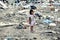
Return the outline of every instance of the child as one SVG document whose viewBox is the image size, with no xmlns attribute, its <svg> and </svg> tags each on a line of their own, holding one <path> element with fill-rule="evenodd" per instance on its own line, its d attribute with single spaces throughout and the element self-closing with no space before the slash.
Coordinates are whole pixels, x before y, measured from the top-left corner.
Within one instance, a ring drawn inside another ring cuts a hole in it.
<svg viewBox="0 0 60 40">
<path fill-rule="evenodd" d="M 29 18 L 30 30 L 32 33 L 33 31 L 33 27 L 35 23 L 34 16 L 34 12 L 31 8 Z"/>
</svg>

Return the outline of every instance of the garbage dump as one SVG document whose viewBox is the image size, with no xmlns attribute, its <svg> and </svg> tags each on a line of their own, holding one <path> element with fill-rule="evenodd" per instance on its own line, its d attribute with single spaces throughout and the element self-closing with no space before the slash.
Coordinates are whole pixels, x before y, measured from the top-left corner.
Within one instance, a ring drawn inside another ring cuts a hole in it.
<svg viewBox="0 0 60 40">
<path fill-rule="evenodd" d="M 9 1 L 7 2 L 10 4 L 3 3 L 5 2 L 0 1 L 0 3 L 2 6 L 0 10 L 0 40 L 60 40 L 60 4 L 59 6 L 60 2 L 54 3 L 55 2 L 51 3 L 48 2 L 47 4 L 47 1 L 42 3 L 33 3 L 37 1 L 35 1 L 27 3 L 24 1 L 25 2 L 20 1 L 19 3 L 14 3 L 13 0 L 11 1 L 13 2 Z M 30 22 L 29 18 L 30 16 L 31 18 L 31 19 L 35 21 L 36 22 L 32 24 L 34 24 L 33 26 L 35 27 L 32 27 L 33 28 L 33 32 L 29 31 L 31 30 L 31 24 L 32 23 L 28 23 Z M 31 4 L 33 7 L 32 8 L 33 12 L 31 13 L 34 13 L 34 17 L 33 15 L 32 18 L 31 15 L 30 14 Z"/>
<path fill-rule="evenodd" d="M 1 0 L 0 2 L 1 8 L 5 8 L 4 9 L 8 8 L 7 5 L 5 5 Z"/>
</svg>

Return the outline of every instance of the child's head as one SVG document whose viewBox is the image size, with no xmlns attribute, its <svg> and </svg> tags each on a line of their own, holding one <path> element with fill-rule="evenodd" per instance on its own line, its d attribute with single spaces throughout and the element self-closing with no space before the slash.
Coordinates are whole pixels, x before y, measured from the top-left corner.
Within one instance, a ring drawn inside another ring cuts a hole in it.
<svg viewBox="0 0 60 40">
<path fill-rule="evenodd" d="M 30 15 L 33 15 L 34 12 L 31 8 L 30 13 Z"/>
</svg>

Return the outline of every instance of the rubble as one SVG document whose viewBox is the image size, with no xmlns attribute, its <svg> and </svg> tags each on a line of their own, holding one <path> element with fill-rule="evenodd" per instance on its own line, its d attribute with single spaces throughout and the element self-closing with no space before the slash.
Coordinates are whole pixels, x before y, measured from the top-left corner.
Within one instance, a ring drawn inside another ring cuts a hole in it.
<svg viewBox="0 0 60 40">
<path fill-rule="evenodd" d="M 46 4 L 46 5 L 45 4 L 44 5 L 42 4 L 42 5 L 35 5 L 35 6 L 39 6 L 40 7 L 41 6 L 41 8 L 36 9 L 34 11 L 35 12 L 35 15 L 36 15 L 35 20 L 36 22 L 34 27 L 34 33 L 32 33 L 30 32 L 30 29 L 29 29 L 30 27 L 29 27 L 29 24 L 27 20 L 28 19 L 29 11 L 30 9 L 28 8 L 28 9 L 24 9 L 21 6 L 14 6 L 14 5 L 10 5 L 10 4 L 8 5 L 8 9 L 2 10 L 0 11 L 0 38 L 1 40 L 60 40 L 60 14 L 59 14 L 60 12 L 58 12 L 58 11 L 60 7 L 58 8 L 58 6 L 56 7 L 56 6 L 52 7 L 53 9 L 51 12 L 50 8 L 49 8 L 50 6 Z M 38 17 L 42 17 L 40 19 Z M 39 16 L 37 17 L 37 16 Z M 54 10 L 55 9 L 55 10 Z M 50 28 L 49 28 L 50 27 Z M 11 37 L 11 38 L 10 37 Z"/>
</svg>

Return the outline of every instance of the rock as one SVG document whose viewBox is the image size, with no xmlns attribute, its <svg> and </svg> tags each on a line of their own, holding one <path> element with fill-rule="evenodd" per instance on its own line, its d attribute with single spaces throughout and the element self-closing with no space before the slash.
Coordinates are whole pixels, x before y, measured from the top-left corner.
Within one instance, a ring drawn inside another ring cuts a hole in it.
<svg viewBox="0 0 60 40">
<path fill-rule="evenodd" d="M 60 38 L 59 36 L 57 40 L 60 40 Z"/>
<path fill-rule="evenodd" d="M 28 40 L 28 38 L 24 37 L 20 39 L 24 40 Z"/>
<path fill-rule="evenodd" d="M 3 40 L 13 40 L 13 38 L 12 37 L 8 37 Z"/>
<path fill-rule="evenodd" d="M 18 38 L 14 37 L 7 37 L 3 40 L 18 40 Z"/>
<path fill-rule="evenodd" d="M 57 40 L 58 38 L 57 37 L 53 37 L 53 39 Z"/>
<path fill-rule="evenodd" d="M 32 40 L 31 38 L 30 40 Z"/>
<path fill-rule="evenodd" d="M 42 32 L 49 33 L 55 33 L 56 35 L 56 32 L 52 30 L 45 30 Z"/>
<path fill-rule="evenodd" d="M 14 39 L 17 40 L 19 39 Z"/>
<path fill-rule="evenodd" d="M 35 37 L 32 39 L 36 40 L 38 38 Z"/>
</svg>

